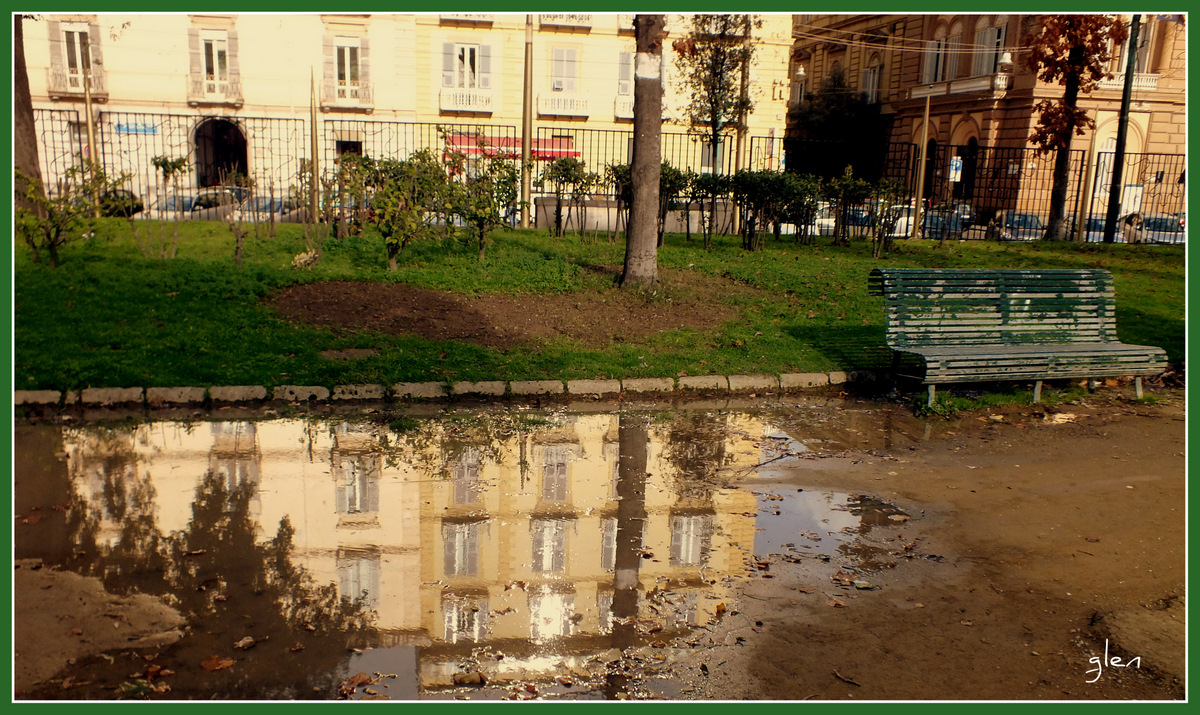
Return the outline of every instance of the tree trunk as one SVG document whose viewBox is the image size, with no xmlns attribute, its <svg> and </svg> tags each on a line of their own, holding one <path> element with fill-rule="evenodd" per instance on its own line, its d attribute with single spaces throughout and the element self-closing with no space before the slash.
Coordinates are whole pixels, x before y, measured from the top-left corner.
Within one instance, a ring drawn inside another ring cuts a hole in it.
<svg viewBox="0 0 1200 715">
<path fill-rule="evenodd" d="M 29 179 L 38 181 L 39 187 L 38 191 L 44 196 L 38 153 L 36 130 L 23 45 L 23 15 L 14 13 L 14 106 L 13 123 L 14 140 L 13 157 L 15 168 Z M 15 208 L 32 211 L 41 218 L 45 217 L 44 209 L 36 203 L 27 200 L 22 186 L 15 185 Z"/>
<path fill-rule="evenodd" d="M 1069 229 L 1065 217 L 1070 169 L 1070 153 L 1073 133 L 1073 128 L 1067 130 L 1061 138 L 1061 145 L 1057 148 L 1054 165 L 1046 239 L 1061 240 L 1069 238 Z M 1079 78 L 1077 73 L 1069 72 L 1065 74 L 1065 84 L 1063 103 L 1071 110 L 1075 110 L 1079 92 Z M 1068 63 L 1076 67 L 1083 63 L 1084 45 L 1076 44 L 1069 52 Z"/>
<path fill-rule="evenodd" d="M 660 15 L 637 15 L 635 19 L 636 45 L 634 99 L 634 146 L 631 170 L 633 197 L 623 273 L 621 283 L 622 287 L 637 288 L 650 287 L 657 283 L 657 247 L 656 224 L 661 166 L 662 87 L 661 82 L 662 40 L 666 16 Z"/>
</svg>

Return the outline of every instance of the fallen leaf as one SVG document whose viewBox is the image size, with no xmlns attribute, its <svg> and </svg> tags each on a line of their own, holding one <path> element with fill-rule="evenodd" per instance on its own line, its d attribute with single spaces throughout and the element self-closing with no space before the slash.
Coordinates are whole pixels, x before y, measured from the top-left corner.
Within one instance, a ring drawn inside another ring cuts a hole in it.
<svg viewBox="0 0 1200 715">
<path fill-rule="evenodd" d="M 213 671 L 230 668 L 236 663 L 233 659 L 217 655 L 213 655 L 201 662 L 201 666 L 206 670 Z"/>
<path fill-rule="evenodd" d="M 828 605 L 832 607 L 843 607 L 841 608 L 847 607 L 845 603 L 839 600 L 833 599 L 828 600 Z"/>
<path fill-rule="evenodd" d="M 339 684 L 338 691 L 340 695 L 347 696 L 352 695 L 357 687 L 373 683 L 374 681 L 369 675 L 363 672 L 359 672 Z"/>
<path fill-rule="evenodd" d="M 235 643 L 233 647 L 244 650 L 254 647 L 256 645 L 256 641 L 252 637 L 248 636 Z"/>
</svg>

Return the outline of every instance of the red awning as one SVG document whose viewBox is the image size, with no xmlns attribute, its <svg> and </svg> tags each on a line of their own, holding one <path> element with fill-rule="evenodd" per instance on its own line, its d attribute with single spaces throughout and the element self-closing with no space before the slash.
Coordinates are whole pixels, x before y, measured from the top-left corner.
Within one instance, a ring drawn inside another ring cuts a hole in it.
<svg viewBox="0 0 1200 715">
<path fill-rule="evenodd" d="M 520 156 L 521 151 L 520 138 L 508 136 L 500 137 L 485 137 L 481 138 L 473 135 L 456 135 L 449 137 L 448 148 L 468 156 L 494 156 L 501 155 L 515 158 Z M 547 139 L 534 139 L 531 148 L 531 157 L 536 160 L 547 161 L 563 157 L 580 157 L 580 152 L 573 149 L 573 137 L 555 137 Z"/>
</svg>

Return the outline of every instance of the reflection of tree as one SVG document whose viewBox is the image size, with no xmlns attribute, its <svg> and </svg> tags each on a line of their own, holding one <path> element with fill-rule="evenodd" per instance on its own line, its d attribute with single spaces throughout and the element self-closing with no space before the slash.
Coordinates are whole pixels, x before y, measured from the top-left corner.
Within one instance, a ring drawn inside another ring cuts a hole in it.
<svg viewBox="0 0 1200 715">
<path fill-rule="evenodd" d="M 680 501 L 709 502 L 715 490 L 727 486 L 719 475 L 719 471 L 732 461 L 732 455 L 727 453 L 726 442 L 728 435 L 727 416 L 719 414 L 689 414 L 675 418 L 667 429 L 667 435 L 664 442 L 663 457 L 674 470 L 674 485 Z"/>
<path fill-rule="evenodd" d="M 638 589 L 643 525 L 646 519 L 646 484 L 649 437 L 648 422 L 644 416 L 623 414 L 619 418 L 619 455 L 617 488 L 618 502 L 616 521 L 615 566 L 614 587 L 611 604 L 612 614 L 611 634 L 613 647 L 623 649 L 634 644 L 636 636 L 635 626 L 639 597 Z M 611 699 L 628 689 L 628 677 L 620 673 L 608 675 L 605 696 Z"/>
</svg>

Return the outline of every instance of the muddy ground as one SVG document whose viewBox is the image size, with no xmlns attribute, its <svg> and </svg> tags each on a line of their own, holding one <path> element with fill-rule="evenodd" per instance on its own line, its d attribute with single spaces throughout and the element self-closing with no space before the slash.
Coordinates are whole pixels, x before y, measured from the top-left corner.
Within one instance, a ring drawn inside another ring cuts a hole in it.
<svg viewBox="0 0 1200 715">
<path fill-rule="evenodd" d="M 602 266 L 592 269 L 615 284 L 613 289 L 580 295 L 550 296 L 513 296 L 497 294 L 470 296 L 400 284 L 338 281 L 292 285 L 278 292 L 267 302 L 288 320 L 338 330 L 366 330 L 392 335 L 415 335 L 432 340 L 460 340 L 501 350 L 543 339 L 565 336 L 590 347 L 602 347 L 614 342 L 639 342 L 667 326 L 674 329 L 710 330 L 736 317 L 738 310 L 727 302 L 730 295 L 753 295 L 755 290 L 729 280 L 691 272 L 661 269 L 665 291 L 654 295 L 634 294 L 614 287 L 621 267 Z"/>
<path fill-rule="evenodd" d="M 978 414 L 939 438 L 856 459 L 804 461 L 783 478 L 789 484 L 870 493 L 905 508 L 913 517 L 882 537 L 912 551 L 893 568 L 859 575 L 876 588 L 864 590 L 838 585 L 825 573 L 824 588 L 812 589 L 812 566 L 776 560 L 750 584 L 725 626 L 733 633 L 714 633 L 711 648 L 693 654 L 680 671 L 686 698 L 818 700 L 1057 699 L 1155 699 L 1184 697 L 1185 579 L 1185 434 L 1182 396 L 1151 406 L 1120 404 L 1069 405 L 1047 412 L 1033 405 L 1010 410 L 1000 422 Z M 1116 667 L 1114 657 L 1125 663 L 1141 658 L 1135 667 Z"/>
<path fill-rule="evenodd" d="M 933 430 L 927 439 L 898 440 L 890 448 L 780 464 L 776 475 L 745 486 L 775 490 L 828 488 L 878 497 L 903 509 L 911 519 L 876 526 L 868 536 L 890 555 L 857 572 L 838 562 L 774 557 L 757 567 L 719 625 L 705 631 L 664 676 L 642 681 L 641 696 L 684 699 L 853 700 L 1176 699 L 1184 697 L 1185 515 L 1184 401 L 1182 391 L 1159 391 L 1157 404 L 1140 405 L 1110 394 L 1055 408 L 1022 405 L 969 416 Z M 142 637 L 158 651 L 176 637 L 177 620 L 157 607 L 102 594 L 82 579 L 23 564 L 17 568 L 17 691 L 55 672 L 70 674 L 69 661 L 97 652 L 126 652 Z M 78 636 L 111 629 L 111 643 Z M 1139 659 L 1134 667 L 1116 667 L 1112 658 Z M 845 581 L 848 576 L 872 586 L 861 589 Z M 48 690 L 36 689 L 24 696 L 47 697 Z"/>
</svg>

